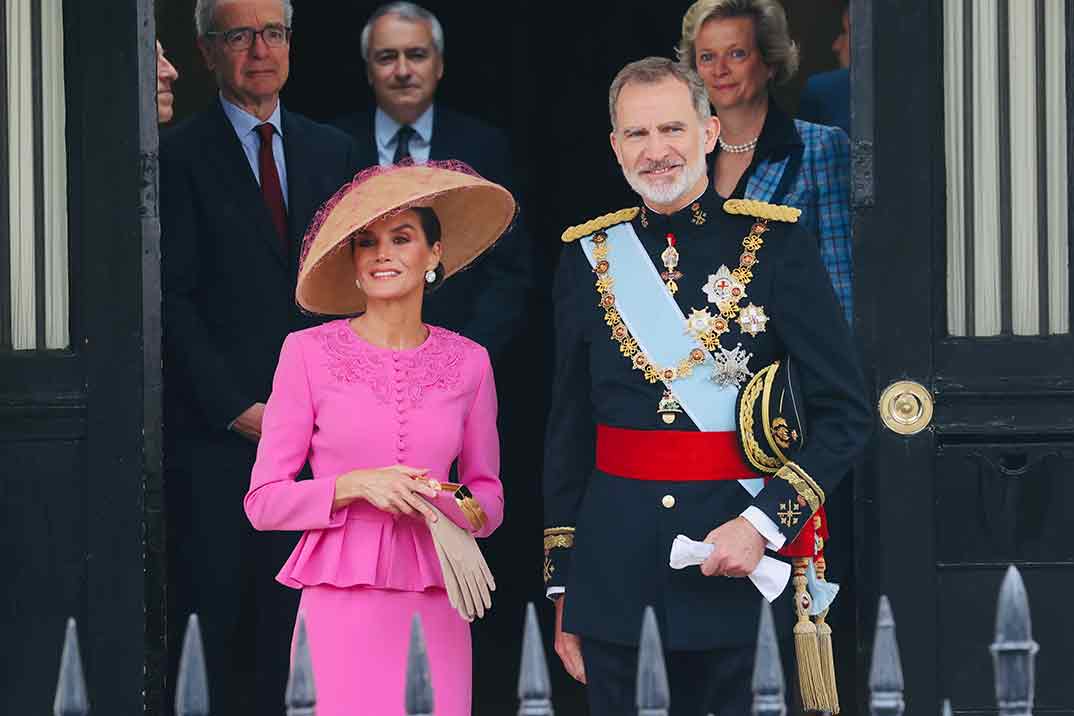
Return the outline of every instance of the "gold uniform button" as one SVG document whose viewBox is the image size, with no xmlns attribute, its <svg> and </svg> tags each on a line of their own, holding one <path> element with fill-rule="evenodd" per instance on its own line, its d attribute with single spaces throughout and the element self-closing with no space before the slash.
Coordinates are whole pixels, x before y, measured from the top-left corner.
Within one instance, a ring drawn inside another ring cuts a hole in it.
<svg viewBox="0 0 1074 716">
<path fill-rule="evenodd" d="M 669 494 L 662 497 L 661 502 L 664 508 L 670 509 L 674 507 L 676 502 L 675 497 Z"/>
</svg>

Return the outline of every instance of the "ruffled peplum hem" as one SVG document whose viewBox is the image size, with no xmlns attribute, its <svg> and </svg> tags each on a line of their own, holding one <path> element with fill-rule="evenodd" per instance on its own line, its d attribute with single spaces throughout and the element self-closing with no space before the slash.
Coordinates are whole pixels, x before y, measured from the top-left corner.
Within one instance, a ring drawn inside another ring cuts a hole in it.
<svg viewBox="0 0 1074 716">
<path fill-rule="evenodd" d="M 275 579 L 283 585 L 299 589 L 309 586 L 326 585 L 337 587 L 365 586 L 404 591 L 424 591 L 430 588 L 444 588 L 444 583 L 441 569 L 430 533 L 424 522 L 405 516 L 394 518 L 386 513 L 372 514 L 364 510 L 362 515 L 352 515 L 338 527 L 306 531 Z"/>
</svg>

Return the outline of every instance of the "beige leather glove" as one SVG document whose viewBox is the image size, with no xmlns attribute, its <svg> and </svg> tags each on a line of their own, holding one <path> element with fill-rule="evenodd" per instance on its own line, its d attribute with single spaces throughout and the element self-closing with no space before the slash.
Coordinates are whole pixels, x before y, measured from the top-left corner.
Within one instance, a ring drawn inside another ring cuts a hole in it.
<svg viewBox="0 0 1074 716">
<path fill-rule="evenodd" d="M 450 563 L 447 559 L 441 547 L 439 542 L 434 539 L 434 545 L 442 571 L 445 587 L 451 606 L 457 610 L 466 621 L 472 621 L 472 617 L 468 616 L 469 612 L 462 604 L 462 596 L 458 579 Z"/>
<path fill-rule="evenodd" d="M 467 622 L 484 616 L 485 610 L 491 608 L 491 591 L 495 590 L 494 579 L 473 536 L 467 531 L 459 527 L 430 504 L 438 519 L 434 522 L 427 522 L 441 565 L 449 601 Z"/>
</svg>

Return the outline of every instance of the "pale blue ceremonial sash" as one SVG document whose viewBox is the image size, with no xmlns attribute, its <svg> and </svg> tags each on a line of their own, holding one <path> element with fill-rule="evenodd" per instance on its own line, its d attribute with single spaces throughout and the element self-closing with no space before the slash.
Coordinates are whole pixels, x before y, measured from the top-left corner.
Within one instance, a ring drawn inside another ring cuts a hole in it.
<svg viewBox="0 0 1074 716">
<path fill-rule="evenodd" d="M 610 276 L 615 280 L 612 289 L 619 314 L 643 353 L 657 366 L 675 366 L 695 348 L 704 348 L 685 331 L 686 318 L 671 295 L 630 224 L 624 222 L 606 230 Z M 683 409 L 702 432 L 735 432 L 735 405 L 738 389 L 733 386 L 720 386 L 709 379 L 715 368 L 715 361 L 707 350 L 704 359 L 689 376 L 676 379 L 671 385 L 673 394 Z M 759 493 L 764 483 L 762 478 L 739 479 L 740 484 L 753 496 Z M 596 266 L 592 237 L 588 236 L 581 240 L 583 250 L 591 265 Z"/>
</svg>

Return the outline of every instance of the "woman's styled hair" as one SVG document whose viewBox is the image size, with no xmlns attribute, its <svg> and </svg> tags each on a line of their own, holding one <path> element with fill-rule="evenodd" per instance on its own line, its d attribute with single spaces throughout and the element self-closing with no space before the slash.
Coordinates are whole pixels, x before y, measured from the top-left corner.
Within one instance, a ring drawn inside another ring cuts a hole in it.
<svg viewBox="0 0 1074 716">
<path fill-rule="evenodd" d="M 773 80 L 775 84 L 781 84 L 793 77 L 799 67 L 799 47 L 790 37 L 785 11 L 778 0 L 697 0 L 686 12 L 683 18 L 680 42 L 676 48 L 678 60 L 696 70 L 695 42 L 702 27 L 708 20 L 747 17 L 752 19 L 755 33 L 755 41 L 765 65 L 774 70 Z"/>
</svg>

